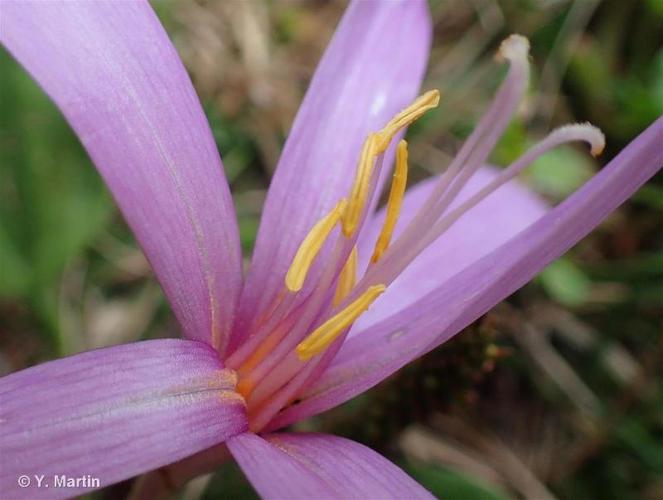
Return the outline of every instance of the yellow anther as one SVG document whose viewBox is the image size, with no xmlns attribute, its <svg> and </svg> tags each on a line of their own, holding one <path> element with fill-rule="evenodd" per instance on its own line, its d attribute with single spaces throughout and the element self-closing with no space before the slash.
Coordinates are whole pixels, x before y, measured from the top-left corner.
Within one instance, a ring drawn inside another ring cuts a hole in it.
<svg viewBox="0 0 663 500">
<path fill-rule="evenodd" d="M 385 284 L 380 284 L 369 287 L 362 295 L 340 312 L 328 320 L 324 323 L 297 345 L 296 350 L 298 357 L 303 361 L 307 360 L 323 351 L 371 305 L 386 289 Z"/>
<path fill-rule="evenodd" d="M 357 169 L 355 181 L 351 193 L 347 210 L 343 218 L 343 234 L 347 237 L 351 237 L 359 222 L 369 190 L 372 172 L 375 159 L 376 134 L 369 134 L 364 143 Z"/>
<path fill-rule="evenodd" d="M 394 136 L 402 129 L 418 119 L 427 111 L 438 106 L 440 97 L 439 90 L 432 90 L 425 93 L 415 100 L 412 104 L 392 118 L 380 132 L 369 134 L 364 143 L 359 161 L 355 180 L 349 200 L 348 208 L 343 220 L 343 234 L 348 238 L 352 236 L 359 223 L 368 195 L 375 158 L 386 151 Z"/>
<path fill-rule="evenodd" d="M 347 205 L 347 199 L 341 199 L 337 204 L 327 215 L 314 225 L 299 247 L 286 276 L 285 281 L 286 286 L 290 291 L 295 292 L 301 290 L 311 265 L 331 232 L 345 212 Z"/>
<path fill-rule="evenodd" d="M 377 147 L 376 154 L 381 154 L 385 152 L 394 136 L 402 129 L 420 118 L 425 112 L 438 106 L 440 98 L 440 92 L 437 89 L 426 92 L 419 97 L 409 106 L 392 118 L 382 130 L 377 133 Z"/>
<path fill-rule="evenodd" d="M 358 258 L 357 247 L 355 246 L 352 250 L 343 268 L 340 273 L 333 301 L 334 307 L 338 306 L 342 301 L 347 296 L 354 286 L 356 282 L 356 275 Z"/>
<path fill-rule="evenodd" d="M 408 154 L 407 143 L 405 140 L 401 140 L 398 145 L 397 150 L 395 171 L 394 173 L 386 211 L 386 217 L 380 234 L 376 242 L 371 261 L 375 264 L 387 248 L 391 240 L 400 212 L 407 182 L 408 166 Z"/>
</svg>

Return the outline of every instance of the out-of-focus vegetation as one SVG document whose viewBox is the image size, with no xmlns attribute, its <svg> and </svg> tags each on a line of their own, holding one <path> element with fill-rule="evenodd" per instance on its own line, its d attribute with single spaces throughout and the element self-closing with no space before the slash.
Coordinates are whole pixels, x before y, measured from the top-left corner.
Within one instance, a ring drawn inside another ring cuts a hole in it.
<svg viewBox="0 0 663 500">
<path fill-rule="evenodd" d="M 335 432 L 357 439 L 388 455 L 434 492 L 448 499 L 562 498 L 663 499 L 663 183 L 660 174 L 588 238 L 542 273 L 539 278 L 453 340 L 368 393 L 334 411 L 297 426 L 301 429 Z M 4 51 L 0 56 L 0 374 L 73 352 L 143 338 L 177 335 L 177 328 L 141 254 L 80 145 L 53 105 Z M 442 170 L 487 104 L 504 71 L 491 59 L 501 38 L 516 31 L 531 38 L 533 63 L 531 93 L 492 157 L 498 165 L 509 162 L 557 123 L 589 120 L 607 132 L 608 151 L 597 163 L 581 149 L 570 147 L 551 152 L 530 169 L 523 179 L 554 203 L 566 196 L 663 112 L 663 2 L 659 0 L 431 0 L 436 34 L 425 88 L 440 87 L 444 96 L 442 106 L 410 131 L 413 181 Z M 183 58 L 207 112 L 235 196 L 243 248 L 250 255 L 267 186 L 284 139 L 310 77 L 344 7 L 343 1 L 162 1 L 154 4 Z M 191 483 L 184 496 L 248 498 L 255 496 L 235 466 L 227 463 L 217 474 Z M 116 487 L 98 495 L 112 497 L 125 490 Z"/>
</svg>

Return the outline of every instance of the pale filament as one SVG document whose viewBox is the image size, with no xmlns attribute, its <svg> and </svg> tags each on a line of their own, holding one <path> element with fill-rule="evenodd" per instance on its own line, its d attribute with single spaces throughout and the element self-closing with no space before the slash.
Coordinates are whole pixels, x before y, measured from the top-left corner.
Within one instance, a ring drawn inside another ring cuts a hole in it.
<svg viewBox="0 0 663 500">
<path fill-rule="evenodd" d="M 528 50 L 529 42 L 519 35 L 512 35 L 501 44 L 498 58 L 509 60 L 511 64 L 507 78 L 500 88 L 491 105 L 473 132 L 465 142 L 420 210 L 396 242 L 392 243 L 392 252 L 396 252 L 410 241 L 421 238 L 424 231 L 433 224 L 450 204 L 472 175 L 485 161 L 499 138 L 503 134 L 525 93 L 529 76 Z M 457 175 L 463 171 L 462 177 Z"/>
<path fill-rule="evenodd" d="M 455 222 L 502 186 L 513 179 L 535 160 L 548 151 L 563 144 L 575 141 L 584 141 L 590 145 L 592 155 L 597 156 L 604 148 L 604 136 L 597 128 L 587 124 L 576 124 L 562 127 L 552 132 L 543 140 L 531 148 L 515 162 L 505 169 L 491 181 L 453 210 L 444 216 L 431 227 L 427 227 L 423 238 L 417 241 L 412 240 L 408 242 L 408 252 L 392 253 L 388 255 L 377 265 L 368 270 L 355 289 L 370 286 L 375 282 L 390 284 L 420 253 L 449 229 Z"/>
</svg>

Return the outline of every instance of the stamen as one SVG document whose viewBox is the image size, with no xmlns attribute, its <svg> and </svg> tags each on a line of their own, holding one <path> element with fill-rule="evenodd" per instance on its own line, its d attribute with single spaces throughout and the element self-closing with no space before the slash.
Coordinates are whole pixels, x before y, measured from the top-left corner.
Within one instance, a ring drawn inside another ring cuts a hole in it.
<svg viewBox="0 0 663 500">
<path fill-rule="evenodd" d="M 425 93 L 419 97 L 409 106 L 392 118 L 382 130 L 377 133 L 377 154 L 381 154 L 385 152 L 394 136 L 402 129 L 406 127 L 421 117 L 425 112 L 438 106 L 440 98 L 440 94 L 439 90 L 435 89 Z"/>
<path fill-rule="evenodd" d="M 385 220 L 382 230 L 376 242 L 371 261 L 377 263 L 381 255 L 387 248 L 391 240 L 400 212 L 407 182 L 408 166 L 408 154 L 407 143 L 405 140 L 401 140 L 398 145 L 396 159 L 396 165 L 388 201 Z"/>
<path fill-rule="evenodd" d="M 358 165 L 355 180 L 350 197 L 349 205 L 343 218 L 343 234 L 348 238 L 352 236 L 358 224 L 368 194 L 373 167 L 376 154 L 376 135 L 371 132 L 366 139 L 363 146 Z"/>
<path fill-rule="evenodd" d="M 386 286 L 382 284 L 378 284 L 370 287 L 358 298 L 344 309 L 324 323 L 302 341 L 296 348 L 297 355 L 302 361 L 306 361 L 325 350 L 333 341 L 363 313 L 367 310 L 370 305 L 386 290 Z"/>
<path fill-rule="evenodd" d="M 339 305 L 342 301 L 347 296 L 354 286 L 356 282 L 356 276 L 358 257 L 357 247 L 354 246 L 339 276 L 337 285 L 333 301 L 333 306 L 335 307 Z"/>
<path fill-rule="evenodd" d="M 281 289 L 264 312 L 258 316 L 255 322 L 255 327 L 257 328 L 262 326 L 271 318 L 274 313 L 281 305 L 286 297 L 286 289 Z"/>
<path fill-rule="evenodd" d="M 360 158 L 355 181 L 346 214 L 343 218 L 343 234 L 348 238 L 352 236 L 359 223 L 369 190 L 371 177 L 375 157 L 384 153 L 395 135 L 402 129 L 417 120 L 427 111 L 438 106 L 440 94 L 438 90 L 432 90 L 425 93 L 418 98 L 409 106 L 392 118 L 382 130 L 376 133 L 369 134 L 364 144 Z"/>
<path fill-rule="evenodd" d="M 302 288 L 308 272 L 313 262 L 332 230 L 343 216 L 347 206 L 347 199 L 341 199 L 337 204 L 325 217 L 315 224 L 301 244 L 292 262 L 285 279 L 285 283 L 288 289 L 293 292 L 297 292 Z"/>
<path fill-rule="evenodd" d="M 293 317 L 289 317 L 276 327 L 259 345 L 252 353 L 235 371 L 241 376 L 245 376 L 259 364 L 268 354 L 272 352 L 274 348 L 290 330 L 294 323 Z"/>
</svg>

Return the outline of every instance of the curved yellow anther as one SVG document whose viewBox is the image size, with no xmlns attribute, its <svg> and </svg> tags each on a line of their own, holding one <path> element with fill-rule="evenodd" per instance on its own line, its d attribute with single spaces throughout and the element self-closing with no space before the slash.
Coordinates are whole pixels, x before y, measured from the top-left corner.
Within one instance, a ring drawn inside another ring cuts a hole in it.
<svg viewBox="0 0 663 500">
<path fill-rule="evenodd" d="M 395 135 L 402 129 L 417 120 L 427 111 L 438 106 L 440 97 L 439 90 L 432 90 L 425 93 L 418 98 L 409 106 L 392 118 L 381 131 L 369 134 L 364 143 L 359 161 L 355 180 L 349 200 L 347 212 L 343 218 L 343 234 L 348 238 L 352 236 L 358 225 L 368 196 L 375 158 L 385 152 Z"/>
<path fill-rule="evenodd" d="M 347 199 L 341 199 L 337 204 L 326 216 L 316 223 L 302 242 L 299 247 L 288 271 L 285 280 L 286 287 L 292 292 L 297 292 L 302 288 L 308 272 L 313 262 L 332 230 L 340 220 L 345 212 L 347 205 Z"/>
<path fill-rule="evenodd" d="M 419 97 L 409 106 L 392 118 L 382 130 L 377 133 L 377 146 L 376 155 L 385 152 L 394 136 L 402 129 L 420 118 L 425 112 L 438 106 L 440 98 L 440 90 L 434 89 L 423 94 Z"/>
<path fill-rule="evenodd" d="M 376 134 L 369 134 L 364 143 L 357 168 L 356 177 L 349 200 L 348 207 L 342 221 L 343 233 L 348 238 L 353 234 L 359 222 L 368 194 L 373 167 L 375 159 Z"/>
<path fill-rule="evenodd" d="M 380 234 L 376 242 L 373 253 L 371 258 L 371 262 L 376 263 L 387 248 L 391 240 L 400 212 L 407 182 L 408 166 L 408 154 L 407 143 L 405 140 L 401 140 L 398 145 L 397 150 L 395 171 L 393 177 L 387 205 L 385 221 Z"/>
<path fill-rule="evenodd" d="M 295 349 L 300 360 L 305 361 L 322 352 L 372 304 L 386 289 L 385 284 L 378 284 L 370 287 L 357 299 L 336 315 L 329 319 L 303 340 Z"/>
<path fill-rule="evenodd" d="M 357 247 L 354 246 L 340 274 L 336 288 L 333 303 L 334 307 L 338 306 L 346 296 L 347 296 L 354 286 L 356 282 L 356 276 L 358 257 Z"/>
</svg>

